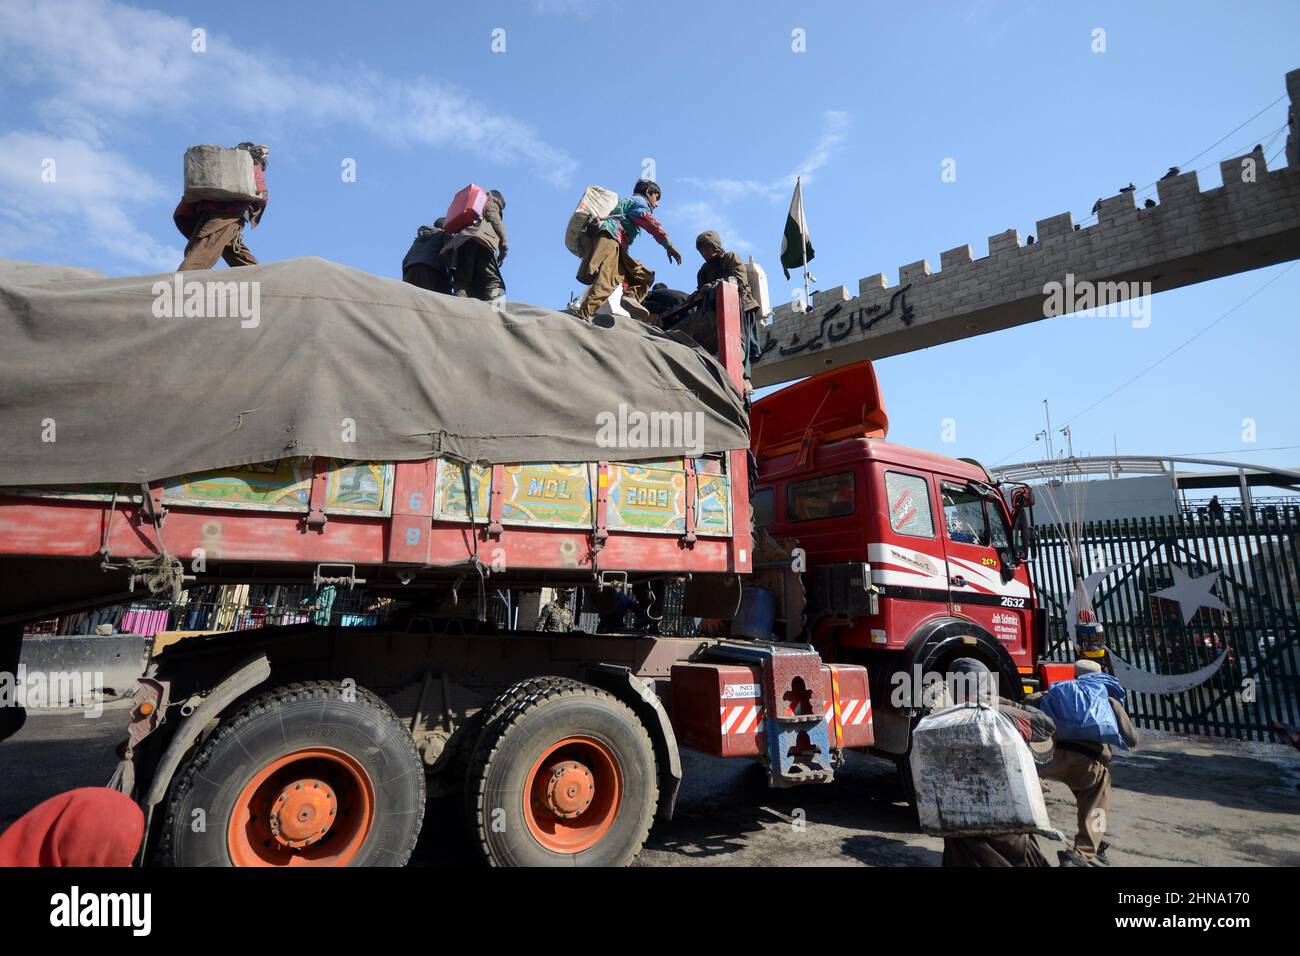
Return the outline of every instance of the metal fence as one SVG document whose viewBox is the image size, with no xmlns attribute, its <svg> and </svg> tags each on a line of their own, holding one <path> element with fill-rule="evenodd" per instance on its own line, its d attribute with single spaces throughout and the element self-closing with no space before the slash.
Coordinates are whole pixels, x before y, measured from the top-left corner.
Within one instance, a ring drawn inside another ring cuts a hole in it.
<svg viewBox="0 0 1300 956">
<path fill-rule="evenodd" d="M 329 585 L 201 585 L 187 590 L 178 603 L 163 599 L 146 598 L 32 622 L 23 629 L 26 637 L 131 633 L 150 637 L 162 631 L 243 631 L 257 628 L 310 623 L 319 626 L 375 626 L 395 623 L 406 627 L 413 602 L 360 588 L 350 590 Z M 649 617 L 628 611 L 623 620 L 623 629 L 653 628 L 658 634 L 686 635 L 695 633 L 695 619 L 682 616 L 684 582 L 655 582 L 651 591 L 642 587 L 636 596 L 653 604 Z M 519 626 L 521 592 L 496 588 L 485 590 L 484 618 L 505 631 Z M 592 633 L 599 631 L 600 619 L 589 591 L 578 587 L 574 605 L 577 629 Z"/>
<path fill-rule="evenodd" d="M 317 588 L 311 585 L 226 585 L 193 587 L 185 592 L 180 602 L 148 598 L 34 622 L 24 629 L 25 636 L 83 635 L 129 633 L 150 636 L 165 630 L 201 631 L 241 631 L 264 627 L 309 623 L 339 626 L 363 626 L 384 624 L 404 603 L 360 589 L 348 590 L 329 585 Z"/>
<path fill-rule="evenodd" d="M 1127 708 L 1139 726 L 1178 732 L 1262 740 L 1275 739 L 1271 726 L 1300 724 L 1300 565 L 1300 508 L 1270 506 L 1220 515 L 1199 514 L 1093 523 L 1083 527 L 1084 575 L 1099 575 L 1092 600 L 1118 668 L 1137 668 L 1131 672 Z M 1066 543 L 1049 529 L 1041 528 L 1033 573 L 1041 604 L 1049 616 L 1045 658 L 1064 661 L 1074 659 L 1067 609 L 1073 591 Z M 1161 688 L 1176 686 L 1199 672 L 1204 676 L 1191 687 L 1176 692 Z"/>
</svg>

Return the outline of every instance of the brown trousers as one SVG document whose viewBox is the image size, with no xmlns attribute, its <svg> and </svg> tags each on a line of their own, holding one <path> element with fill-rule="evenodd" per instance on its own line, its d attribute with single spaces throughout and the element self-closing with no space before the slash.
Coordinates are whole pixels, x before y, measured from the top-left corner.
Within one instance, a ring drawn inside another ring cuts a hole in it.
<svg viewBox="0 0 1300 956">
<path fill-rule="evenodd" d="M 983 837 L 945 838 L 942 867 L 1050 867 L 1031 834 L 1006 834 Z"/>
<path fill-rule="evenodd" d="M 488 245 L 467 236 L 464 241 L 452 247 L 452 262 L 454 269 L 454 295 L 461 297 L 470 297 L 489 302 L 506 294 L 496 254 Z"/>
<path fill-rule="evenodd" d="M 577 310 L 580 317 L 589 320 L 619 285 L 626 285 L 625 294 L 640 302 L 644 299 L 654 279 L 654 273 L 620 247 L 616 240 L 602 232 L 594 242 L 591 251 L 581 264 L 578 275 L 580 282 L 586 276 L 593 276 L 588 290 Z"/>
<path fill-rule="evenodd" d="M 188 242 L 182 262 L 177 268 L 177 272 L 211 269 L 221 257 L 230 267 L 256 265 L 257 261 L 242 239 L 243 219 L 209 214 L 200 220 Z"/>
<path fill-rule="evenodd" d="M 1109 768 L 1103 763 L 1086 755 L 1057 747 L 1051 761 L 1040 770 L 1040 776 L 1065 783 L 1075 795 L 1077 806 L 1077 832 L 1074 843 L 1075 852 L 1088 861 L 1094 859 L 1106 830 L 1111 784 Z"/>
</svg>

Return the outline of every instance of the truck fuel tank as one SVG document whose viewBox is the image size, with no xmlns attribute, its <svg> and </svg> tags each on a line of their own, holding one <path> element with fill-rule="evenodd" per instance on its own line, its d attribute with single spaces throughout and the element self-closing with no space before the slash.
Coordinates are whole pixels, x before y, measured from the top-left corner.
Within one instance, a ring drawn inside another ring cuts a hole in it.
<svg viewBox="0 0 1300 956">
<path fill-rule="evenodd" d="M 766 753 L 765 707 L 763 701 L 762 668 L 756 664 L 693 662 L 673 665 L 671 672 L 672 724 L 680 744 L 695 750 L 722 757 L 757 757 Z M 874 744 L 872 709 L 865 666 L 822 663 L 821 670 L 829 736 L 835 749 L 864 748 Z"/>
</svg>

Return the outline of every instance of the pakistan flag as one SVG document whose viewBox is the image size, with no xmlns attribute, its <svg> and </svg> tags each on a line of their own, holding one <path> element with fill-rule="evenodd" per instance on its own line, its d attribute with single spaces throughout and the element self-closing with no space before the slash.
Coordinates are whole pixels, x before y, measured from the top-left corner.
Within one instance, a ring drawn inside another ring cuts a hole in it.
<svg viewBox="0 0 1300 956">
<path fill-rule="evenodd" d="M 809 237 L 804 211 L 801 188 L 801 182 L 797 178 L 795 188 L 784 231 L 780 255 L 780 259 L 787 281 L 790 277 L 790 270 L 802 267 L 814 258 L 815 253 Z"/>
</svg>

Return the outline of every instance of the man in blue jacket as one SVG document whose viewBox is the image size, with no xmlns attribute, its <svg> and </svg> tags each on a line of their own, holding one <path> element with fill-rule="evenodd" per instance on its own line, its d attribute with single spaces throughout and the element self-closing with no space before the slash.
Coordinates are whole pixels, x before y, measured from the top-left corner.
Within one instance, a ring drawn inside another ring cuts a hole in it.
<svg viewBox="0 0 1300 956">
<path fill-rule="evenodd" d="M 1102 839 L 1107 829 L 1111 780 L 1109 766 L 1113 757 L 1108 743 L 1089 740 L 1071 739 L 1072 729 L 1060 713 L 1051 709 L 1049 700 L 1044 698 L 1044 710 L 1055 719 L 1057 730 L 1053 757 L 1049 763 L 1040 769 L 1040 776 L 1066 783 L 1076 798 L 1078 828 L 1072 851 L 1057 851 L 1062 866 L 1092 866 L 1109 864 L 1104 854 L 1108 845 Z M 1112 676 L 1102 674 L 1100 665 L 1090 659 L 1075 662 L 1075 679 L 1104 684 L 1108 692 L 1106 699 L 1120 738 L 1127 748 L 1137 748 L 1140 738 L 1115 691 L 1122 697 L 1123 690 Z"/>
</svg>

